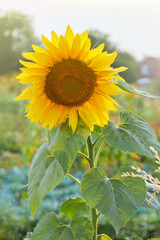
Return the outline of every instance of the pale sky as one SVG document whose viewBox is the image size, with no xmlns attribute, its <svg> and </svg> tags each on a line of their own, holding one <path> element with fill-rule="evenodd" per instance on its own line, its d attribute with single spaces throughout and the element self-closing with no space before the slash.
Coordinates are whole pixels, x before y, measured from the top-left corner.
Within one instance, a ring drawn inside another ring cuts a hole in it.
<svg viewBox="0 0 160 240">
<path fill-rule="evenodd" d="M 0 9 L 4 12 L 11 10 L 16 10 L 26 14 L 32 16 L 34 21 L 33 23 L 36 34 L 39 38 L 43 34 L 49 38 L 51 30 L 55 31 L 59 34 L 64 34 L 66 28 L 68 23 L 75 32 L 82 32 L 87 29 L 92 30 L 99 30 L 110 35 L 110 40 L 117 44 L 121 50 L 126 50 L 133 54 L 136 58 L 141 59 L 145 56 L 156 56 L 160 57 L 160 0 L 87 0 L 15 0 L 0 0 Z"/>
</svg>

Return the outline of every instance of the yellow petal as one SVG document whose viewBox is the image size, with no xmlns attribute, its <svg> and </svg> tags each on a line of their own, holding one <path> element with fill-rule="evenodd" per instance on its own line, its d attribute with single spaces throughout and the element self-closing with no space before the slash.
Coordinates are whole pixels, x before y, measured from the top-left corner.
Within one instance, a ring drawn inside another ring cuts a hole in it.
<svg viewBox="0 0 160 240">
<path fill-rule="evenodd" d="M 70 109 L 69 116 L 69 127 L 70 125 L 74 134 L 75 131 L 77 126 L 78 118 L 78 114 L 77 110 L 73 107 Z"/>
<path fill-rule="evenodd" d="M 116 104 L 115 102 L 110 100 L 107 95 L 103 95 L 95 91 L 93 96 L 93 100 L 95 104 L 99 106 L 99 108 L 98 106 L 100 112 L 103 112 L 105 108 L 106 109 L 109 110 L 116 111 L 116 109 L 114 105 L 115 104 Z"/>
<path fill-rule="evenodd" d="M 20 83 L 25 84 L 32 83 L 33 84 L 38 83 L 44 81 L 45 81 L 42 77 L 38 76 L 29 76 L 31 77 L 26 77 L 19 80 Z"/>
<path fill-rule="evenodd" d="M 80 36 L 81 40 L 81 47 L 82 47 L 84 43 L 85 43 L 88 38 L 88 30 L 84 31 Z"/>
<path fill-rule="evenodd" d="M 81 39 L 79 34 L 76 34 L 76 36 L 74 38 L 71 49 L 70 56 L 72 58 L 76 58 L 78 55 L 80 51 Z"/>
<path fill-rule="evenodd" d="M 129 68 L 125 67 L 121 66 L 123 67 L 115 68 L 110 68 L 105 71 L 114 71 L 112 72 L 117 73 L 125 71 Z"/>
<path fill-rule="evenodd" d="M 55 32 L 53 30 L 51 33 L 51 42 L 52 42 L 54 46 L 58 47 L 59 45 L 59 38 Z"/>
<path fill-rule="evenodd" d="M 79 107 L 76 108 L 78 108 L 78 112 L 83 121 L 84 121 L 91 131 L 93 131 L 94 125 L 94 121 L 91 117 L 89 112 L 86 110 L 85 105 L 85 103 L 83 107 L 83 105 Z"/>
<path fill-rule="evenodd" d="M 90 50 L 91 44 L 91 42 L 89 38 L 85 41 L 85 42 L 81 50 L 80 50 L 78 58 L 82 61 L 86 62 L 85 61 L 85 60 Z"/>
<path fill-rule="evenodd" d="M 60 36 L 59 47 L 59 48 L 61 52 L 61 56 L 62 54 L 64 59 L 65 59 L 69 58 L 70 50 L 69 44 L 68 43 L 64 37 L 62 36 Z"/>
<path fill-rule="evenodd" d="M 47 49 L 53 57 L 53 59 L 57 61 L 61 61 L 62 59 L 62 55 L 61 57 L 58 49 L 58 48 L 53 45 L 52 42 L 49 41 L 46 37 L 42 35 L 42 40 Z"/>
<path fill-rule="evenodd" d="M 103 127 L 104 125 L 102 121 L 102 119 L 101 112 L 98 110 L 97 109 L 95 106 L 94 104 L 93 106 L 93 101 L 89 101 L 85 104 L 87 105 L 85 106 L 90 114 L 91 118 L 94 119 L 94 124 L 98 124 L 96 125 Z"/>
<path fill-rule="evenodd" d="M 31 113 L 32 121 L 32 122 L 37 123 L 39 121 L 40 121 L 41 118 L 46 108 L 47 104 L 47 99 L 46 95 L 42 95 L 39 97 L 37 97 L 36 101 L 35 101 L 33 106 L 32 107 L 29 111 L 27 115 L 29 118 L 29 113 Z"/>
<path fill-rule="evenodd" d="M 125 67 L 122 67 L 118 68 L 109 68 L 104 71 L 98 71 L 96 72 L 99 78 L 106 78 L 114 75 L 115 74 L 119 73 L 120 72 L 126 71 L 128 69 Z"/>
<path fill-rule="evenodd" d="M 36 45 L 32 45 L 33 50 L 37 53 L 41 53 L 45 54 L 49 56 L 51 56 L 49 52 L 47 52 L 49 51 L 45 49 L 37 46 Z"/>
<path fill-rule="evenodd" d="M 34 97 L 34 87 L 32 86 L 26 89 L 20 94 L 15 98 L 13 99 L 18 101 L 21 100 L 30 99 Z"/>
<path fill-rule="evenodd" d="M 112 82 L 108 80 L 107 80 L 103 82 L 98 82 L 97 85 L 97 87 L 95 91 L 101 92 L 109 95 L 116 95 L 120 93 L 121 93 L 125 92 L 117 86 Z"/>
<path fill-rule="evenodd" d="M 49 125 L 49 132 L 56 124 L 58 119 L 59 119 L 61 112 L 61 110 L 63 106 L 61 105 L 55 104 L 52 109 L 49 116 L 48 115 Z"/>
<path fill-rule="evenodd" d="M 24 66 L 28 68 L 41 68 L 43 67 L 39 64 L 37 64 L 32 62 L 28 62 L 20 60 L 18 61 Z"/>
<path fill-rule="evenodd" d="M 115 59 L 117 55 L 117 53 L 115 52 L 111 54 L 106 54 L 108 53 L 104 52 L 100 54 L 93 59 L 89 65 L 91 67 L 95 70 L 102 70 L 106 69 L 112 64 Z"/>
<path fill-rule="evenodd" d="M 43 53 L 35 53 L 35 57 L 42 66 L 51 67 L 52 67 L 54 63 L 53 58 Z"/>
<path fill-rule="evenodd" d="M 35 53 L 33 52 L 25 52 L 21 54 L 25 57 L 23 58 L 25 58 L 29 60 L 37 63 L 38 62 L 36 58 L 35 57 Z"/>
<path fill-rule="evenodd" d="M 24 72 L 22 73 L 15 78 L 20 79 L 21 79 L 25 77 L 34 76 L 45 76 L 48 72 L 48 70 L 43 68 L 22 68 L 20 69 Z"/>
<path fill-rule="evenodd" d="M 45 127 L 49 124 L 49 120 L 48 117 L 50 114 L 50 113 L 52 110 L 55 104 L 55 103 L 50 102 L 50 103 L 46 108 L 43 116 L 40 122 L 42 123 L 42 127 L 44 128 Z"/>
<path fill-rule="evenodd" d="M 56 123 L 55 127 L 57 127 L 61 124 L 65 122 L 70 110 L 70 107 L 64 106 L 62 106 L 61 111 L 61 113 L 59 118 Z"/>
<path fill-rule="evenodd" d="M 92 49 L 91 49 L 86 59 L 87 62 L 94 58 L 95 57 L 99 54 L 102 53 L 102 52 L 104 48 L 104 43 L 100 45 L 96 48 Z"/>
<path fill-rule="evenodd" d="M 73 42 L 74 36 L 74 34 L 72 30 L 69 25 L 68 25 L 65 36 L 65 38 L 67 41 L 71 49 L 71 47 Z"/>
</svg>

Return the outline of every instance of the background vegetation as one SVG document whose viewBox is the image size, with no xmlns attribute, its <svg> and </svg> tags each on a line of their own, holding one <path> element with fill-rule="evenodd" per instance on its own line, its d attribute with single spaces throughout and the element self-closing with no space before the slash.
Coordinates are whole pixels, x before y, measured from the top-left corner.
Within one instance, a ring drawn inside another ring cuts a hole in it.
<svg viewBox="0 0 160 240">
<path fill-rule="evenodd" d="M 31 50 L 31 43 L 40 45 L 40 40 L 35 37 L 30 18 L 19 13 L 12 12 L 5 15 L 0 15 L 0 111 L 0 124 L 1 128 L 0 141 L 0 189 L 1 193 L 0 204 L 0 240 L 22 240 L 25 236 L 27 232 L 32 231 L 41 215 L 48 211 L 54 210 L 58 214 L 58 209 L 62 202 L 70 197 L 74 197 L 78 196 L 79 186 L 67 177 L 54 191 L 48 194 L 34 219 L 31 218 L 27 200 L 22 201 L 20 191 L 20 186 L 27 184 L 27 171 L 32 157 L 38 148 L 46 139 L 47 133 L 47 129 L 42 129 L 40 125 L 35 125 L 31 123 L 24 117 L 26 102 L 17 102 L 12 99 L 24 88 L 16 81 L 17 70 L 19 66 L 18 59 L 21 58 L 21 52 Z M 133 219 L 126 226 L 120 233 L 117 238 L 113 229 L 109 223 L 102 217 L 100 219 L 99 233 L 105 232 L 113 239 L 130 239 L 134 236 L 138 236 L 146 239 L 160 236 L 160 214 L 150 209 L 140 208 Z M 130 154 L 115 150 L 107 145 L 102 152 L 100 162 L 109 177 L 113 176 L 122 165 L 138 165 L 148 171 L 153 172 L 156 168 L 154 160 L 148 159 L 135 154 Z M 133 111 L 146 119 L 152 126 L 160 140 L 160 107 L 159 100 L 149 99 L 135 96 L 129 94 L 120 96 L 118 100 L 123 109 Z M 109 40 L 109 36 L 97 31 L 90 31 L 92 46 L 105 42 L 105 49 L 109 52 L 117 50 L 119 54 L 113 67 L 118 67 L 123 65 L 129 68 L 122 76 L 129 82 L 134 82 L 138 77 L 138 64 L 135 58 L 126 52 L 122 52 L 114 45 Z M 88 164 L 78 156 L 72 168 L 72 172 L 76 177 L 80 179 L 84 171 L 88 168 Z M 118 111 L 110 114 L 112 120 L 119 123 L 119 118 Z M 154 91 L 154 85 L 153 83 L 150 90 Z M 61 214 L 60 218 L 65 218 Z"/>
</svg>

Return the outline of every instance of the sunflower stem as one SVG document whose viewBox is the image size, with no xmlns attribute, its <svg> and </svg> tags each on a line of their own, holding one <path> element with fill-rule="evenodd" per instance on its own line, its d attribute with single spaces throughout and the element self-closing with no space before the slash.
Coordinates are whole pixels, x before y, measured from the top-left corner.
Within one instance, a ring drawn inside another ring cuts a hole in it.
<svg viewBox="0 0 160 240">
<path fill-rule="evenodd" d="M 90 135 L 87 140 L 87 144 L 88 152 L 89 160 L 90 168 L 91 168 L 95 167 L 94 158 L 94 143 L 92 141 L 92 137 L 90 132 Z M 96 208 L 92 208 L 92 222 L 94 230 L 94 233 L 93 240 L 97 240 L 97 232 L 98 220 L 98 216 Z"/>
<path fill-rule="evenodd" d="M 97 214 L 97 210 L 94 208 L 92 208 L 92 222 L 94 230 L 94 233 L 93 240 L 97 240 L 97 227 L 98 223 L 97 225 L 98 221 Z"/>
<path fill-rule="evenodd" d="M 90 166 L 90 168 L 94 167 L 94 145 L 93 147 L 91 132 L 90 135 L 87 140 L 88 155 Z"/>
</svg>

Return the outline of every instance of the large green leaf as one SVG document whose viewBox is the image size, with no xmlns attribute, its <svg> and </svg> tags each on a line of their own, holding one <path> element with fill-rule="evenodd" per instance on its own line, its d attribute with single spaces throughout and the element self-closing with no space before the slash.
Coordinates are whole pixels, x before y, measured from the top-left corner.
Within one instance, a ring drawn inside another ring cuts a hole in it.
<svg viewBox="0 0 160 240">
<path fill-rule="evenodd" d="M 87 138 L 89 134 L 89 130 L 82 121 L 79 121 L 78 127 L 74 134 L 73 134 L 71 129 L 69 128 L 67 123 L 62 124 L 58 128 L 51 131 L 49 135 L 49 143 L 46 143 L 41 146 L 35 155 L 30 166 L 28 179 L 29 183 L 29 188 L 28 192 L 29 198 L 29 203 L 31 211 L 33 217 L 40 206 L 41 202 L 48 192 L 53 190 L 57 184 L 59 184 L 67 174 L 70 169 L 78 151 L 82 143 L 85 143 Z"/>
<path fill-rule="evenodd" d="M 123 90 L 127 92 L 136 94 L 141 96 L 153 98 L 160 98 L 160 96 L 155 96 L 146 92 L 138 90 L 133 87 L 126 82 L 124 81 L 122 81 L 118 79 L 116 83 L 117 86 Z"/>
<path fill-rule="evenodd" d="M 137 209 L 141 206 L 144 201 L 146 194 L 146 187 L 144 182 L 141 178 L 137 177 L 121 177 L 122 173 L 134 171 L 130 168 L 121 168 L 120 170 L 114 178 L 109 179 L 105 176 L 105 172 L 100 168 L 92 168 L 83 176 L 81 184 L 81 191 L 84 198 L 90 204 L 92 208 L 96 208 L 109 219 L 112 223 L 114 228 L 118 232 L 120 228 L 124 226 L 127 221 L 134 215 Z"/>
<path fill-rule="evenodd" d="M 113 122 L 109 122 L 108 125 L 103 128 L 102 127 L 102 131 L 105 141 L 109 143 L 111 146 L 124 151 L 132 152 L 150 157 L 154 157 L 154 155 L 150 149 L 148 147 L 153 146 L 160 154 L 160 144 L 156 137 L 154 132 L 147 122 L 140 118 L 126 111 L 124 111 L 120 113 L 121 124 L 117 127 Z"/>
<path fill-rule="evenodd" d="M 77 197 L 78 198 L 74 199 L 71 198 L 66 201 L 61 205 L 60 209 L 61 213 L 63 213 L 69 217 L 72 218 L 76 216 L 80 216 L 82 215 L 89 214 L 90 210 L 90 208 L 88 204 L 81 198 Z"/>
<path fill-rule="evenodd" d="M 59 220 L 55 214 L 51 212 L 44 216 L 40 221 L 36 227 L 31 237 L 31 240 L 83 240 L 81 239 L 86 240 L 92 239 L 93 235 L 93 229 L 92 224 L 87 218 L 83 217 L 77 217 L 72 220 L 70 224 L 66 226 L 66 225 L 61 224 Z"/>
</svg>

